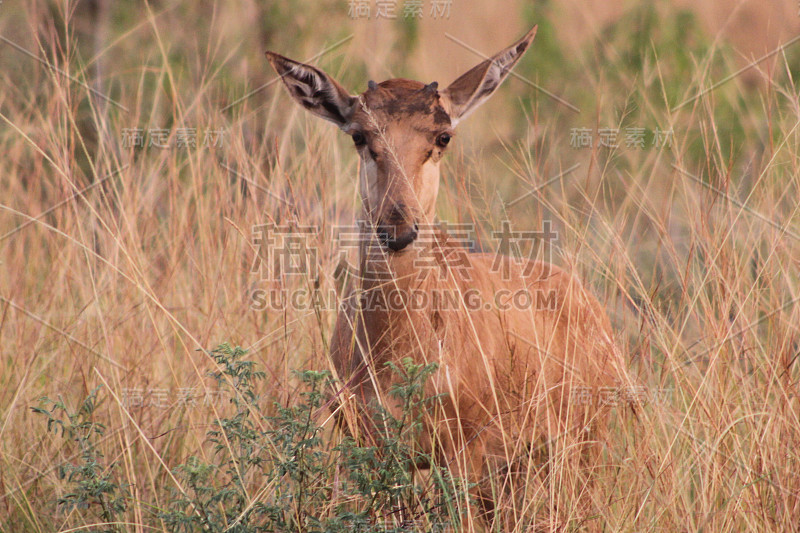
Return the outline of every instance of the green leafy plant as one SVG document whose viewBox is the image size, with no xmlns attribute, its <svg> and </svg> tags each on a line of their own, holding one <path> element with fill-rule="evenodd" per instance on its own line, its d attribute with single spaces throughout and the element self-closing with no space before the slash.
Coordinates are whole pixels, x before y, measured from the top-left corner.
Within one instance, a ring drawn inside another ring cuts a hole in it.
<svg viewBox="0 0 800 533">
<path fill-rule="evenodd" d="M 186 489 L 182 492 L 173 489 L 168 511 L 159 515 L 169 530 L 178 532 L 203 530 L 243 532 L 274 531 L 411 531 L 424 522 L 432 529 L 451 523 L 457 491 L 464 488 L 463 483 L 452 479 L 445 469 L 432 465 L 431 483 L 426 486 L 415 485 L 412 474 L 415 464 L 432 462 L 430 457 L 413 445 L 422 427 L 423 410 L 432 407 L 437 398 L 424 396 L 424 383 L 436 369 L 435 365 L 415 365 L 409 360 L 391 368 L 402 380 L 391 389 L 391 397 L 399 401 L 402 415 L 396 419 L 386 409 L 376 408 L 375 416 L 383 429 L 379 442 L 371 446 L 362 446 L 349 436 L 336 443 L 323 438 L 323 429 L 316 420 L 323 408 L 324 388 L 331 381 L 329 372 L 305 371 L 295 373 L 303 386 L 296 405 L 286 406 L 273 402 L 275 415 L 264 415 L 255 389 L 264 378 L 264 372 L 256 371 L 254 362 L 243 360 L 246 351 L 223 344 L 209 352 L 221 369 L 213 374 L 220 386 L 230 388 L 233 416 L 218 419 L 207 435 L 215 460 L 209 463 L 193 456 L 172 471 Z M 344 471 L 343 481 L 338 481 L 340 471 Z M 340 496 L 331 504 L 333 494 Z"/>
<path fill-rule="evenodd" d="M 129 497 L 128 486 L 123 482 L 118 482 L 115 477 L 116 462 L 106 466 L 103 462 L 103 455 L 98 446 L 98 439 L 102 438 L 106 429 L 104 425 L 93 420 L 97 408 L 99 387 L 97 387 L 83 400 L 77 410 L 70 410 L 62 399 L 55 401 L 45 397 L 41 399 L 42 407 L 32 407 L 33 411 L 46 417 L 48 430 L 60 435 L 67 441 L 75 444 L 79 451 L 79 459 L 77 463 L 65 462 L 57 466 L 58 479 L 67 480 L 69 492 L 57 499 L 58 506 L 67 513 L 73 510 L 93 510 L 108 527 L 101 531 L 121 531 L 116 523 L 127 508 L 126 501 Z"/>
<path fill-rule="evenodd" d="M 438 367 L 435 363 L 423 365 L 406 358 L 398 365 L 391 362 L 387 363 L 393 373 L 400 378 L 389 390 L 390 397 L 398 401 L 401 409 L 399 417 L 394 416 L 382 406 L 375 406 L 377 444 L 373 446 L 357 446 L 351 438 L 346 438 L 338 448 L 348 472 L 349 483 L 343 485 L 344 492 L 365 502 L 364 512 L 347 515 L 351 526 L 364 526 L 363 531 L 399 531 L 416 530 L 423 524 L 433 530 L 453 525 L 453 519 L 459 516 L 455 504 L 466 493 L 467 485 L 462 481 L 451 477 L 447 469 L 435 463 L 430 455 L 415 445 L 424 428 L 423 415 L 434 408 L 440 396 L 426 396 L 424 389 L 425 384 Z M 414 471 L 418 464 L 430 465 L 430 481 L 426 486 L 414 483 Z M 390 516 L 398 527 L 390 526 L 391 520 L 378 523 L 369 521 L 370 514 L 384 519 Z"/>
</svg>

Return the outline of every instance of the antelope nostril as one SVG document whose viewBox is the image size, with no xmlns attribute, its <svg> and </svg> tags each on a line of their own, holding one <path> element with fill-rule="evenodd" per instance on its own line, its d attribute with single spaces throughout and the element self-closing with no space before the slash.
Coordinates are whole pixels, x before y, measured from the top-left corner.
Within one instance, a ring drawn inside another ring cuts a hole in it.
<svg viewBox="0 0 800 533">
<path fill-rule="evenodd" d="M 388 246 L 388 243 L 392 240 L 394 240 L 394 236 L 393 232 L 388 231 L 387 229 L 382 227 L 378 227 L 377 233 L 380 243 L 384 246 Z"/>
<path fill-rule="evenodd" d="M 382 245 L 392 251 L 397 252 L 404 249 L 418 238 L 418 227 L 416 224 L 412 227 L 405 227 L 402 232 L 398 226 L 379 226 L 376 233 Z"/>
</svg>

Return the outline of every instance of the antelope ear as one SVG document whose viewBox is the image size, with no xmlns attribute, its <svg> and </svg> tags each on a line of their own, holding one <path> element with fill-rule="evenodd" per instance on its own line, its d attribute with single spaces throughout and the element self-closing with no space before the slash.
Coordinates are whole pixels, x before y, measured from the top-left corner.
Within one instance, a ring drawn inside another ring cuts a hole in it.
<svg viewBox="0 0 800 533">
<path fill-rule="evenodd" d="M 490 58 L 477 65 L 450 84 L 442 93 L 443 103 L 450 115 L 453 125 L 468 115 L 488 99 L 499 86 L 529 47 L 535 36 L 538 26 L 534 26 L 521 40 Z"/>
<path fill-rule="evenodd" d="M 312 113 L 336 124 L 339 128 L 343 128 L 349 123 L 358 102 L 358 98 L 350 94 L 344 89 L 331 77 L 321 70 L 313 66 L 297 62 L 278 54 L 268 51 L 266 55 L 268 60 L 280 77 L 293 99 Z"/>
</svg>

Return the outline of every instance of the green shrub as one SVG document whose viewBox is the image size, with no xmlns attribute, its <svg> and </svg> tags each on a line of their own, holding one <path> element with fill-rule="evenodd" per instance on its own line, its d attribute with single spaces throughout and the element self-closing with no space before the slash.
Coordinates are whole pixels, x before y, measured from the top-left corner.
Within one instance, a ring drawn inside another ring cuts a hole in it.
<svg viewBox="0 0 800 533">
<path fill-rule="evenodd" d="M 42 407 L 32 407 L 33 411 L 46 417 L 48 430 L 60 435 L 67 441 L 75 444 L 79 451 L 80 460 L 76 463 L 64 462 L 57 467 L 58 479 L 66 480 L 69 486 L 69 491 L 57 500 L 58 507 L 66 513 L 76 509 L 93 511 L 109 527 L 101 531 L 120 531 L 119 526 L 113 525 L 127 509 L 126 500 L 130 497 L 127 486 L 124 482 L 118 482 L 115 477 L 116 463 L 104 465 L 103 461 L 104 457 L 98 447 L 98 439 L 102 438 L 105 432 L 105 425 L 94 421 L 94 414 L 97 407 L 99 387 L 97 387 L 83 400 L 77 410 L 70 411 L 62 399 L 54 401 L 46 397 L 41 398 Z"/>
</svg>

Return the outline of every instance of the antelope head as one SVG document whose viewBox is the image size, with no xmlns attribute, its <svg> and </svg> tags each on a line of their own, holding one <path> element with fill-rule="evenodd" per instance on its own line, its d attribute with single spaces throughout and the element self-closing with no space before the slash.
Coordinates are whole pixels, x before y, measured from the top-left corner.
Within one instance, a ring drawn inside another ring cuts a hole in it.
<svg viewBox="0 0 800 533">
<path fill-rule="evenodd" d="M 400 252 L 416 241 L 420 225 L 433 223 L 439 183 L 439 164 L 453 136 L 456 125 L 485 101 L 499 86 L 533 41 L 536 31 L 535 26 L 521 40 L 471 69 L 440 91 L 437 82 L 427 84 L 405 79 L 392 79 L 378 83 L 370 81 L 366 92 L 353 96 L 331 77 L 317 67 L 297 62 L 272 52 L 266 52 L 268 60 L 279 75 L 293 99 L 312 113 L 335 124 L 351 138 L 360 157 L 359 186 L 366 219 L 375 230 L 380 242 L 390 254 Z"/>
</svg>

